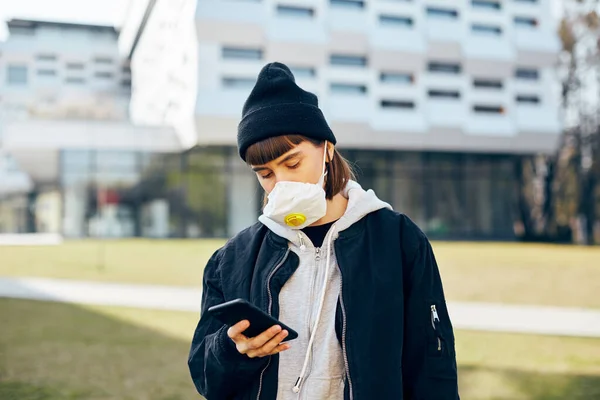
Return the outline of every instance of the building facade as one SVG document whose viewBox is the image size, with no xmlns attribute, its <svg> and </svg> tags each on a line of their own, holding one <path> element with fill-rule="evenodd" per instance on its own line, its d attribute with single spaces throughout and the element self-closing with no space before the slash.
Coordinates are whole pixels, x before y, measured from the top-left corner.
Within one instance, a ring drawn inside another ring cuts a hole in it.
<svg viewBox="0 0 600 400">
<path fill-rule="evenodd" d="M 120 63 L 131 68 L 131 97 L 128 108 L 131 141 L 106 126 L 84 136 L 97 138 L 83 143 L 74 127 L 68 145 L 61 146 L 54 163 L 64 209 L 77 210 L 75 220 L 63 216 L 61 230 L 67 236 L 130 236 L 185 237 L 230 236 L 257 220 L 263 196 L 255 177 L 236 155 L 236 131 L 243 105 L 263 64 L 276 60 L 290 65 L 300 86 L 317 94 L 321 106 L 338 139 L 338 148 L 354 165 L 360 182 L 417 222 L 433 238 L 464 239 L 514 239 L 515 233 L 518 164 L 523 157 L 554 151 L 561 128 L 558 87 L 554 67 L 559 50 L 555 19 L 548 1 L 520 0 L 397 1 L 393 0 L 210 0 L 132 0 L 117 41 Z M 22 146 L 17 138 L 32 122 L 12 123 L 10 151 L 16 155 Z M 116 176 L 130 170 L 128 178 Z M 80 182 L 75 191 L 72 182 Z"/>
<path fill-rule="evenodd" d="M 192 0 L 163 1 L 135 0 L 120 35 L 120 53 L 132 61 L 133 87 L 130 109 L 133 122 L 172 126 L 184 146 L 206 153 L 211 148 L 234 148 L 242 106 L 262 65 L 276 60 L 290 65 L 300 86 L 318 95 L 321 107 L 338 138 L 341 152 L 355 164 L 361 184 L 375 189 L 398 210 L 406 213 L 434 237 L 463 238 L 512 238 L 516 204 L 516 166 L 523 156 L 554 151 L 561 128 L 555 64 L 559 50 L 556 21 L 549 1 L 523 0 L 396 1 L 352 0 L 218 0 L 207 2 Z M 252 176 L 243 172 L 244 166 L 232 159 L 237 175 L 223 178 L 228 184 L 228 230 L 230 234 L 255 221 L 261 196 L 247 196 L 247 192 L 260 191 Z"/>
</svg>

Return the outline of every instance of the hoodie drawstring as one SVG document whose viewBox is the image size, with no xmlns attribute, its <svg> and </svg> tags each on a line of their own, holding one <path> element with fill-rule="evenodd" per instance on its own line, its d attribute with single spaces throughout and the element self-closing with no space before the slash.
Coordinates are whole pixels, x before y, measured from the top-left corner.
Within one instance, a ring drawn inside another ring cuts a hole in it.
<svg viewBox="0 0 600 400">
<path fill-rule="evenodd" d="M 310 357 L 312 347 L 315 339 L 323 308 L 324 305 L 330 266 L 331 251 L 331 247 L 334 235 L 335 227 L 335 223 L 331 228 L 327 238 L 327 252 L 326 265 L 323 284 L 319 306 L 316 318 L 308 345 L 302 370 L 292 390 L 295 393 L 299 393 L 304 380 Z M 301 247 L 305 245 L 301 242 Z"/>
<path fill-rule="evenodd" d="M 303 237 L 301 233 L 299 231 L 298 234 L 300 245 L 300 249 L 303 253 L 306 249 L 306 245 L 305 245 Z"/>
</svg>

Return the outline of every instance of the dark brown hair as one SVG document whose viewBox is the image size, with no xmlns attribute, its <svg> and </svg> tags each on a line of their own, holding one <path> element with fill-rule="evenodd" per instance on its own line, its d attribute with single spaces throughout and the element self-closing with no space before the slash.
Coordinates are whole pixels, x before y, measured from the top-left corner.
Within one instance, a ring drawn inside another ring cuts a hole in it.
<svg viewBox="0 0 600 400">
<path fill-rule="evenodd" d="M 246 161 L 248 165 L 264 165 L 280 157 L 301 143 L 307 141 L 318 147 L 324 145 L 324 141 L 312 139 L 301 135 L 284 135 L 269 138 L 251 145 L 246 152 Z M 338 151 L 334 147 L 333 157 L 329 160 L 329 151 L 327 154 L 325 185 L 326 198 L 330 200 L 344 189 L 349 180 L 355 180 L 355 175 L 348 161 L 341 156 Z"/>
</svg>

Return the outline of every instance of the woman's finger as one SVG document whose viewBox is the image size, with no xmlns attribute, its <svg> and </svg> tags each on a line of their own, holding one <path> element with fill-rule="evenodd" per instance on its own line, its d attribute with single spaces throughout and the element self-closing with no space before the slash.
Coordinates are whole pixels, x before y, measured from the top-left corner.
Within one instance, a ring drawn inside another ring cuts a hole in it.
<svg viewBox="0 0 600 400">
<path fill-rule="evenodd" d="M 274 355 L 281 352 L 288 350 L 291 346 L 290 344 L 281 343 L 267 355 Z"/>
<path fill-rule="evenodd" d="M 265 344 L 282 331 L 282 328 L 278 325 L 276 325 L 266 330 L 259 335 L 251 339 L 247 343 L 249 349 L 253 350 L 257 350 L 264 346 Z"/>
<path fill-rule="evenodd" d="M 273 349 L 269 352 L 265 351 L 265 348 L 263 347 L 257 350 L 251 350 L 246 353 L 247 356 L 251 358 L 271 356 L 289 349 L 292 345 L 288 344 L 281 343 L 278 345 Z"/>
<path fill-rule="evenodd" d="M 246 340 L 247 338 L 243 335 L 242 334 L 250 325 L 249 321 L 245 320 L 243 320 L 230 327 L 227 332 L 228 336 L 236 343 L 240 341 Z"/>
<path fill-rule="evenodd" d="M 280 344 L 288 335 L 288 331 L 284 330 L 278 334 L 274 337 L 261 348 L 261 349 L 265 354 L 269 354 L 280 345 Z"/>
</svg>

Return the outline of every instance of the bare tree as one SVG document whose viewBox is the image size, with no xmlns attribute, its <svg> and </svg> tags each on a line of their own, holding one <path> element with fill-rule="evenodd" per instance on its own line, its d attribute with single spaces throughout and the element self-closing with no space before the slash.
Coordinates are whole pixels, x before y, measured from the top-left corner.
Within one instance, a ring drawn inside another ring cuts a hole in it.
<svg viewBox="0 0 600 400">
<path fill-rule="evenodd" d="M 600 242 L 600 19 L 597 12 L 599 0 L 564 0 L 563 5 L 563 14 L 558 30 L 562 48 L 557 68 L 561 81 L 561 96 L 565 127 L 556 153 L 549 156 L 535 156 L 523 159 L 517 170 L 520 186 L 519 207 L 523 239 L 562 242 L 576 241 L 591 244 Z"/>
</svg>

